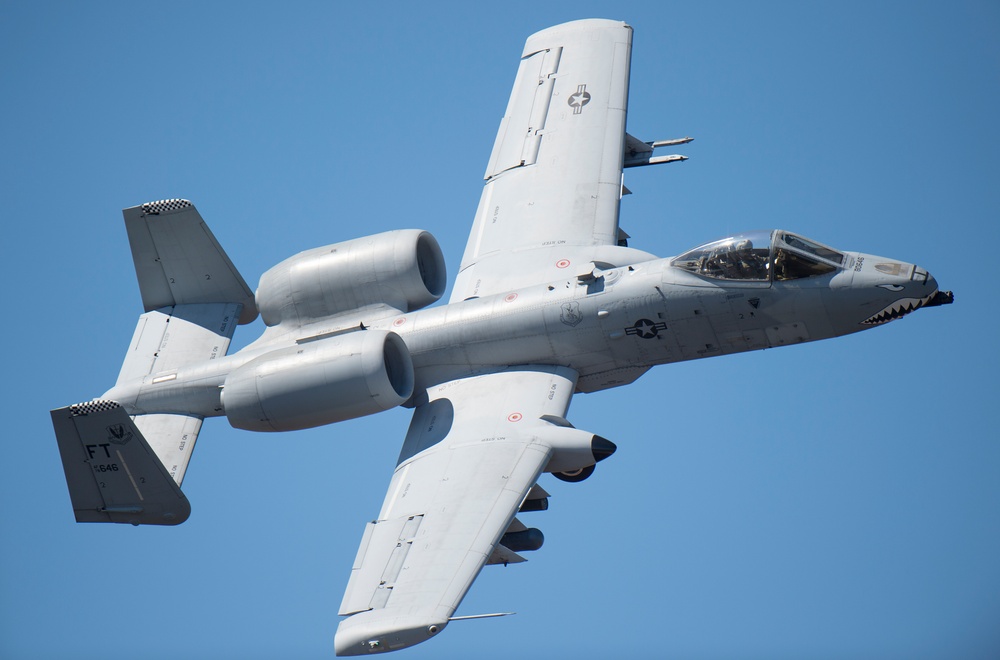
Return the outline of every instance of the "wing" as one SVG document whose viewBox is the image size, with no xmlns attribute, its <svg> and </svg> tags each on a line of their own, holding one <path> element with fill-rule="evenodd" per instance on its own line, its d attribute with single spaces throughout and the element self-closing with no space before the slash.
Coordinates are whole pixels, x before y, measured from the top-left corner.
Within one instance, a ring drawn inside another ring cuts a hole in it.
<svg viewBox="0 0 1000 660">
<path fill-rule="evenodd" d="M 544 491 L 531 492 L 541 472 L 558 464 L 594 463 L 595 449 L 607 441 L 569 426 L 564 417 L 576 385 L 576 373 L 560 366 L 521 367 L 444 383 L 428 390 L 429 400 L 416 409 L 378 520 L 367 524 L 339 614 L 349 617 L 340 623 L 336 637 L 337 655 L 356 655 L 400 648 L 424 641 L 445 627 L 481 569 L 493 557 L 493 563 L 520 561 L 517 549 L 537 549 L 541 539 L 539 531 L 526 529 L 514 517 L 525 501 L 544 496 Z"/>
<path fill-rule="evenodd" d="M 485 177 L 486 182 L 451 300 L 454 302 L 566 277 L 566 268 L 577 269 L 594 260 L 613 264 L 642 261 L 653 257 L 637 251 L 619 247 L 618 216 L 621 191 L 632 28 L 623 22 L 593 19 L 572 22 L 537 32 L 527 40 L 506 112 L 501 122 Z"/>
</svg>

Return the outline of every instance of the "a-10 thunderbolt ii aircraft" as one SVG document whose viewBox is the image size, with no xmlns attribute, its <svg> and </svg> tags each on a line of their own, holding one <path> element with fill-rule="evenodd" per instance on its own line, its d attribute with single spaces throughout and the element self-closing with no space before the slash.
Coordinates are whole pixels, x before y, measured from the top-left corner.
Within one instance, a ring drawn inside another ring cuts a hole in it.
<svg viewBox="0 0 1000 660">
<path fill-rule="evenodd" d="M 749 233 L 716 240 L 666 260 L 628 246 L 618 221 L 624 168 L 677 161 L 684 157 L 654 155 L 655 148 L 689 141 L 644 142 L 625 132 L 632 28 L 611 20 L 581 20 L 543 30 L 528 38 L 486 172 L 484 189 L 449 304 L 425 309 L 446 291 L 444 261 L 436 240 L 424 230 L 394 231 L 306 251 L 271 268 L 252 292 L 189 201 L 168 199 L 123 210 L 144 308 L 117 381 L 100 399 L 51 411 L 77 521 L 172 525 L 184 522 L 191 509 L 180 487 L 204 418 L 224 416 L 233 427 L 257 431 L 283 431 L 315 427 L 404 405 L 415 411 L 377 520 L 366 525 L 341 606 L 335 649 L 340 656 L 403 649 L 443 631 L 483 566 L 515 563 L 542 544 L 542 533 L 521 523 L 517 513 L 547 508 L 547 493 L 536 482 L 545 471 L 570 482 L 585 479 L 616 447 L 609 440 L 572 426 L 566 416 L 572 396 L 632 383 L 652 366 L 842 336 L 889 322 L 917 309 L 953 301 L 925 269 L 899 260 L 840 250 L 784 230 Z M 235 328 L 259 316 L 267 326 L 261 337 L 233 355 L 225 355 Z"/>
</svg>

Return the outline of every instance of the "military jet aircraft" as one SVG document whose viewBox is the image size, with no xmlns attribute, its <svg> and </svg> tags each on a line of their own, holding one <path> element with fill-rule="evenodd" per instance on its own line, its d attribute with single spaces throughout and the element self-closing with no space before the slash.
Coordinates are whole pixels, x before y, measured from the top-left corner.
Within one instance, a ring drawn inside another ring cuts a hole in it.
<svg viewBox="0 0 1000 660">
<path fill-rule="evenodd" d="M 916 309 L 953 302 L 926 269 L 895 259 L 837 249 L 789 231 L 775 230 L 729 236 L 665 259 L 629 246 L 618 221 L 624 169 L 684 160 L 657 150 L 691 140 L 642 141 L 625 132 L 632 30 L 623 22 L 584 19 L 544 30 L 528 38 L 487 168 L 482 197 L 448 305 L 428 307 L 446 292 L 444 261 L 437 241 L 426 231 L 399 230 L 300 252 L 265 273 L 253 293 L 190 202 L 178 198 L 126 208 L 124 216 L 145 312 L 141 315 L 116 384 L 98 399 L 54 410 L 52 417 L 77 521 L 172 525 L 186 521 L 191 508 L 180 488 L 205 417 L 225 417 L 233 427 L 256 431 L 284 431 L 315 427 L 407 405 L 414 413 L 379 514 L 366 525 L 342 602 L 334 649 L 341 656 L 393 651 L 425 641 L 444 630 L 479 572 L 488 564 L 515 564 L 542 545 L 542 533 L 521 523 L 518 512 L 547 509 L 547 493 L 536 481 L 546 472 L 568 481 L 585 480 L 616 448 L 610 440 L 573 426 L 566 416 L 573 395 L 630 384 L 653 366 L 841 336 L 887 323 Z M 266 327 L 261 337 L 233 355 L 226 355 L 234 329 L 260 315 Z"/>
</svg>

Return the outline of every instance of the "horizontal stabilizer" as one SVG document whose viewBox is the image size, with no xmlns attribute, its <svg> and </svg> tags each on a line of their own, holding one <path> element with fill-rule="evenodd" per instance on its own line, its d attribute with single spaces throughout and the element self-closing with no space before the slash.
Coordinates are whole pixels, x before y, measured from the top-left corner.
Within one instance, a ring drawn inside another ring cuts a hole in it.
<svg viewBox="0 0 1000 660">
<path fill-rule="evenodd" d="M 219 303 L 215 304 L 187 304 L 150 311 L 140 316 L 117 380 L 119 386 L 147 376 L 165 379 L 176 373 L 178 368 L 191 364 L 217 359 L 226 356 L 241 308 L 238 304 Z M 103 397 L 125 403 L 122 399 L 112 396 Z"/>
<path fill-rule="evenodd" d="M 176 378 L 179 370 L 187 365 L 217 359 L 226 355 L 241 309 L 238 303 L 181 304 L 141 314 L 121 369 L 116 386 L 100 398 L 117 401 L 134 415 L 133 422 L 179 487 L 182 483 L 205 415 L 214 414 L 214 410 L 197 410 L 184 414 L 147 414 L 136 405 L 136 397 L 143 393 L 166 387 Z M 134 385 L 141 381 L 141 388 Z"/>
<path fill-rule="evenodd" d="M 152 450 L 178 486 L 182 485 L 203 421 L 200 416 L 175 414 L 145 414 L 134 416 L 133 421 Z"/>
<path fill-rule="evenodd" d="M 123 213 L 144 308 L 147 312 L 176 305 L 208 303 L 235 303 L 243 305 L 239 324 L 251 323 L 258 316 L 253 293 L 218 242 L 192 203 L 181 198 L 148 203 L 124 209 Z"/>
<path fill-rule="evenodd" d="M 73 507 L 77 522 L 112 522 L 133 524 L 176 525 L 184 522 L 190 515 L 190 504 L 123 408 L 115 401 L 98 400 L 53 410 L 51 414 Z"/>
</svg>

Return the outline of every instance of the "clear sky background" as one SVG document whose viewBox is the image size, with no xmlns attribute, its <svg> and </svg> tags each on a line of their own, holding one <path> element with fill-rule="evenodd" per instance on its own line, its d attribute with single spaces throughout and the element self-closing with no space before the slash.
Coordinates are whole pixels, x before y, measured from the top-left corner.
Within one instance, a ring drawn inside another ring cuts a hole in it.
<svg viewBox="0 0 1000 660">
<path fill-rule="evenodd" d="M 177 529 L 75 524 L 47 411 L 99 395 L 113 384 L 141 307 L 120 208 L 163 198 L 191 198 L 252 287 L 271 265 L 301 250 L 395 228 L 425 228 L 437 236 L 455 274 L 481 190 L 481 179 L 527 35 L 550 25 L 586 16 L 625 19 L 635 27 L 628 131 L 645 140 L 694 135 L 686 163 L 627 171 L 621 222 L 635 246 L 667 257 L 731 232 L 781 226 L 834 246 L 915 261 L 957 294 L 955 305 L 918 312 L 885 327 L 832 341 L 657 368 L 630 387 L 576 398 L 569 420 L 615 441 L 620 451 L 582 485 L 542 479 L 552 496 L 549 512 L 524 515 L 546 534 L 546 546 L 521 566 L 485 568 L 458 614 L 516 611 L 515 617 L 454 623 L 438 639 L 400 654 L 406 658 L 615 657 L 730 658 L 1000 658 L 1000 434 L 997 430 L 1000 219 L 1000 5 L 996 2 L 681 3 L 573 2 L 430 3 L 0 2 L 0 187 L 2 191 L 6 427 L 0 497 L 0 658 L 332 658 L 337 611 L 365 522 L 377 515 L 410 415 L 404 410 L 305 432 L 267 435 L 232 430 L 224 419 L 207 420 L 184 485 L 194 514 Z M 259 324 L 238 329 L 234 347 L 245 345 L 260 331 Z"/>
</svg>

